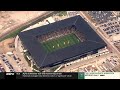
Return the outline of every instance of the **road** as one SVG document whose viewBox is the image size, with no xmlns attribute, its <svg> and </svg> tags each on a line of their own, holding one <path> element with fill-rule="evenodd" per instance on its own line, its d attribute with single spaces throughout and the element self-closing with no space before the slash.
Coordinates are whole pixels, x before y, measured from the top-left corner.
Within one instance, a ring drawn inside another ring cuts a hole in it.
<svg viewBox="0 0 120 90">
<path fill-rule="evenodd" d="M 99 36 L 106 42 L 107 46 L 111 48 L 115 54 L 116 53 L 120 58 L 120 52 L 118 50 L 109 39 L 106 38 L 100 31 L 101 30 L 96 29 L 96 27 L 85 15 L 81 10 L 80 13 L 81 17 L 85 18 L 88 23 Z"/>
<path fill-rule="evenodd" d="M 15 28 L 8 31 L 7 32 L 0 35 L 0 39 L 4 38 L 5 37 L 11 33 L 21 28 L 22 27 L 26 26 L 32 23 L 33 22 L 37 21 L 37 20 L 46 16 L 54 12 L 55 11 L 47 11 L 43 13 L 39 16 L 34 18 L 35 19 L 30 20 L 25 23 L 24 23 L 21 25 L 17 27 L 15 27 Z"/>
</svg>

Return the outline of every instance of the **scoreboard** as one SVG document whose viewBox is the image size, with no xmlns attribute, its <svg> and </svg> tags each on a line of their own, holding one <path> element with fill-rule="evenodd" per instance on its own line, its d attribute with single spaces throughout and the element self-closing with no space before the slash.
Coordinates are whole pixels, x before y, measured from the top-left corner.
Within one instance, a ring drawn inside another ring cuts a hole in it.
<svg viewBox="0 0 120 90">
<path fill-rule="evenodd" d="M 42 73 L 36 72 L 38 73 L 34 72 L 22 72 L 24 73 L 18 72 L 14 73 L 10 72 L 2 73 L 0 71 L 0 79 L 120 79 L 120 72 L 77 72 L 79 73 L 75 72 L 74 73 L 72 72 L 46 72 Z"/>
</svg>

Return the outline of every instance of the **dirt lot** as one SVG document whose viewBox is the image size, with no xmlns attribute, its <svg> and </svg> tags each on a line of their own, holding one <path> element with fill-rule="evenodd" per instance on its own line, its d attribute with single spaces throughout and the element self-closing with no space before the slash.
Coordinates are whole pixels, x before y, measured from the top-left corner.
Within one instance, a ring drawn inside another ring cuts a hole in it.
<svg viewBox="0 0 120 90">
<path fill-rule="evenodd" d="M 0 52 L 4 53 L 9 52 L 14 50 L 14 38 L 9 38 L 11 39 L 7 39 L 1 42 L 0 43 Z"/>
<path fill-rule="evenodd" d="M 35 18 L 46 12 L 47 11 L 0 11 L 0 36 L 4 33 L 22 24 Z"/>
</svg>

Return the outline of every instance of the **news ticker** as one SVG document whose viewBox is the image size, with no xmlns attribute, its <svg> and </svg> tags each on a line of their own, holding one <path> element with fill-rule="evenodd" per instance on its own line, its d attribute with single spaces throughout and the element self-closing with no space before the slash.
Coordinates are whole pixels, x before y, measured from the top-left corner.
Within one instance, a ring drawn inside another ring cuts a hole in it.
<svg viewBox="0 0 120 90">
<path fill-rule="evenodd" d="M 8 72 L 10 73 L 0 73 L 0 79 L 12 79 L 10 78 L 15 79 L 120 79 L 120 72 L 82 72 L 74 73 L 68 72 L 70 73 L 66 72 L 67 73 L 63 72 L 48 72 L 42 73 L 30 72 L 26 72 L 20 73 L 18 72 L 14 73 Z"/>
</svg>

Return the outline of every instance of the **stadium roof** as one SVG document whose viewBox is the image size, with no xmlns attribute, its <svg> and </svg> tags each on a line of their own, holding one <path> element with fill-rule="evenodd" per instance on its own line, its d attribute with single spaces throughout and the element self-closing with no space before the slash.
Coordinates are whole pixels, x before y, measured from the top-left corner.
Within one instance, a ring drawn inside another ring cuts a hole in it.
<svg viewBox="0 0 120 90">
<path fill-rule="evenodd" d="M 46 25 L 36 28 L 33 29 L 28 31 L 22 32 L 19 35 L 20 38 L 24 45 L 28 50 L 38 66 L 41 67 L 45 67 L 51 65 L 55 63 L 62 62 L 64 62 L 64 60 L 69 60 L 71 58 L 82 55 L 91 51 L 98 50 L 96 49 L 102 48 L 107 45 L 105 43 L 96 33 L 87 23 L 83 18 L 79 16 L 74 16 L 76 17 L 73 17 L 59 21 Z M 38 41 L 36 37 L 36 36 L 44 34 L 57 30 L 61 28 L 66 28 L 64 27 L 73 26 L 71 25 L 75 25 L 77 29 L 78 30 L 85 35 L 85 36 L 87 40 L 81 43 L 77 44 L 76 44 L 72 46 L 57 50 L 55 52 L 47 53 L 42 46 Z"/>
</svg>

